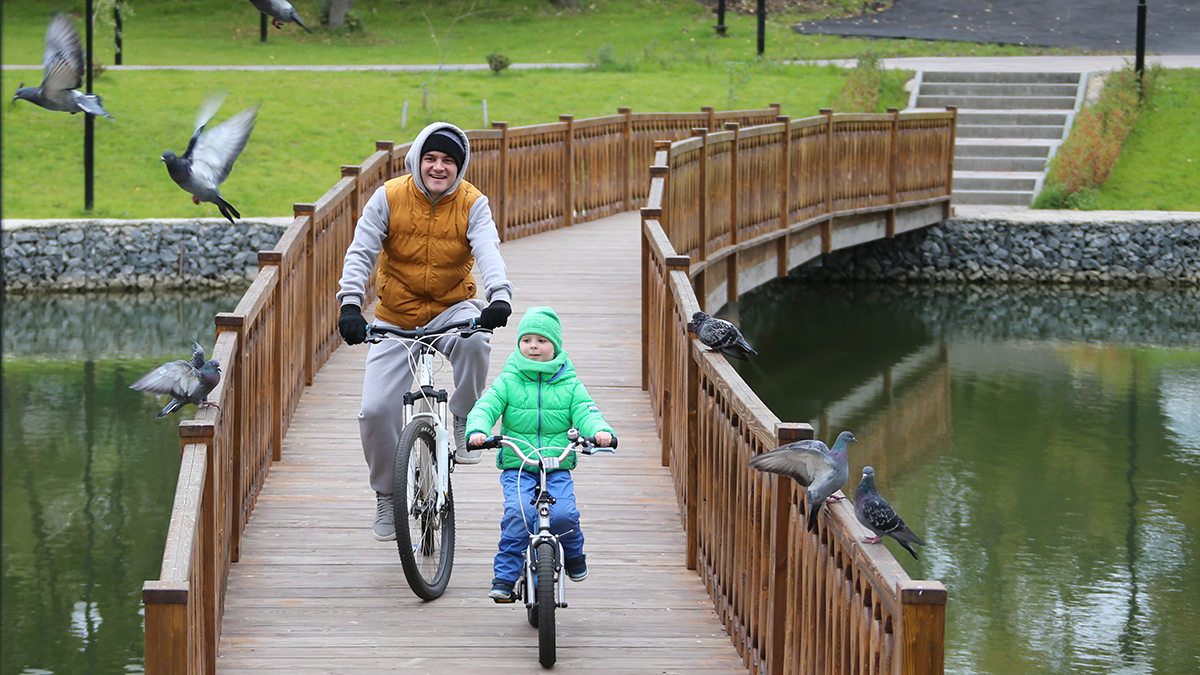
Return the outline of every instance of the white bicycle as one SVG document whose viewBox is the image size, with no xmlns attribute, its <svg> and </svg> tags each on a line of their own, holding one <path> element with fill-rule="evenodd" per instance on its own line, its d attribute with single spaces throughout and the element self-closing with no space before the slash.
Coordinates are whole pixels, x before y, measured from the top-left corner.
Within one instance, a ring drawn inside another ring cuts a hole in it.
<svg viewBox="0 0 1200 675">
<path fill-rule="evenodd" d="M 449 476 L 455 465 L 450 443 L 453 426 L 448 407 L 448 393 L 435 387 L 434 376 L 441 359 L 434 345 L 438 338 L 449 335 L 466 337 L 475 333 L 493 331 L 475 326 L 475 319 L 470 319 L 432 330 L 421 328 L 409 330 L 376 325 L 367 326 L 367 342 L 393 339 L 413 343 L 418 347 L 410 351 L 410 359 L 415 389 L 403 395 L 403 428 L 396 448 L 393 484 L 393 504 L 398 552 L 407 582 L 416 595 L 425 600 L 434 600 L 443 594 L 449 581 L 453 564 L 455 532 L 453 495 Z"/>
<path fill-rule="evenodd" d="M 536 448 L 521 440 L 503 436 L 489 436 L 480 447 L 485 448 L 509 447 L 526 464 L 539 468 L 539 487 L 531 503 L 537 510 L 536 530 L 526 523 L 529 541 L 524 553 L 524 572 L 515 585 L 513 592 L 514 601 L 524 599 L 529 624 L 539 630 L 539 663 L 546 668 L 552 667 L 556 660 L 556 634 L 555 609 L 567 607 L 563 569 L 564 553 L 558 536 L 551 531 L 550 506 L 556 502 L 547 489 L 547 473 L 557 468 L 564 457 L 573 452 L 589 455 L 602 451 L 615 452 L 617 441 L 615 435 L 608 447 L 597 447 L 594 437 L 581 437 L 576 429 L 570 429 L 568 433 L 569 445 L 565 448 Z M 564 450 L 563 455 L 542 456 L 544 450 Z M 518 447 L 518 441 L 529 447 L 528 455 Z"/>
</svg>

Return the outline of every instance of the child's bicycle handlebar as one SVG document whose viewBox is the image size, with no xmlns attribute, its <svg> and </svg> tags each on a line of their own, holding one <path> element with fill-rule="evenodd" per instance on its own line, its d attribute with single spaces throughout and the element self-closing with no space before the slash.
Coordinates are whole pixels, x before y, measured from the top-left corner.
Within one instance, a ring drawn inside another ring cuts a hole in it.
<svg viewBox="0 0 1200 675">
<path fill-rule="evenodd" d="M 618 443 L 617 437 L 613 435 L 610 444 L 604 447 L 599 446 L 594 437 L 581 436 L 577 430 L 571 429 L 568 433 L 569 444 L 563 449 L 572 452 L 577 452 L 587 455 L 591 455 L 597 452 L 610 452 L 615 453 Z M 540 457 L 540 450 L 549 448 L 532 449 L 530 454 L 523 453 L 517 443 L 511 439 L 502 435 L 494 435 L 486 438 L 482 444 L 473 447 L 481 449 L 507 447 L 513 450 L 526 464 L 536 465 L 545 460 L 558 458 Z M 530 455 L 538 455 L 536 458 Z"/>
</svg>

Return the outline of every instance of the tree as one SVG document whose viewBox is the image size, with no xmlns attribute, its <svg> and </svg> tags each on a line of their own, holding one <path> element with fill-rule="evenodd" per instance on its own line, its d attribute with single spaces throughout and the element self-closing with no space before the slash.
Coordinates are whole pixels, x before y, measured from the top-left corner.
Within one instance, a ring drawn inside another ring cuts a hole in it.
<svg viewBox="0 0 1200 675">
<path fill-rule="evenodd" d="M 345 22 L 347 13 L 353 9 L 353 0 L 329 0 L 329 17 L 328 24 L 329 28 L 335 30 L 341 27 Z"/>
</svg>

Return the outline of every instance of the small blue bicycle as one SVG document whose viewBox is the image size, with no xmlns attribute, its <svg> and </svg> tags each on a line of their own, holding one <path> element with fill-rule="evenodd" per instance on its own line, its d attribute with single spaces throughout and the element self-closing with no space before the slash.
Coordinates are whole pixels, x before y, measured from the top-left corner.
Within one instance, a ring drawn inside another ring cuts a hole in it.
<svg viewBox="0 0 1200 675">
<path fill-rule="evenodd" d="M 600 451 L 615 452 L 617 441 L 615 435 L 609 447 L 598 447 L 593 437 L 581 437 L 576 429 L 567 432 L 570 442 L 566 448 L 536 448 L 521 440 L 503 436 L 488 437 L 480 447 L 487 448 L 509 447 L 526 464 L 538 466 L 539 472 L 539 488 L 531 504 L 536 508 L 538 521 L 536 531 L 532 531 L 527 523 L 526 528 L 530 533 L 529 542 L 524 553 L 524 573 L 514 586 L 514 599 L 525 601 L 529 624 L 539 630 L 539 663 L 546 668 L 552 667 L 556 660 L 556 636 L 555 609 L 567 607 L 563 569 L 564 554 L 557 535 L 551 533 L 550 506 L 556 502 L 547 489 L 547 473 L 557 468 L 565 455 L 571 451 L 589 455 Z M 560 456 L 541 456 L 544 450 L 565 450 Z M 528 453 L 521 451 L 518 442 L 528 446 Z"/>
</svg>

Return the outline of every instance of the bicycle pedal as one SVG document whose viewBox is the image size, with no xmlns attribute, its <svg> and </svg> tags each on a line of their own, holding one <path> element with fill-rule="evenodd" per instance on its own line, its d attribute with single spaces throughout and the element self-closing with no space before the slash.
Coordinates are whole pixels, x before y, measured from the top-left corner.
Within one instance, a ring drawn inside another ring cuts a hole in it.
<svg viewBox="0 0 1200 675">
<path fill-rule="evenodd" d="M 512 595 L 507 598 L 492 598 L 496 604 L 511 604 L 515 602 L 516 598 Z"/>
</svg>

